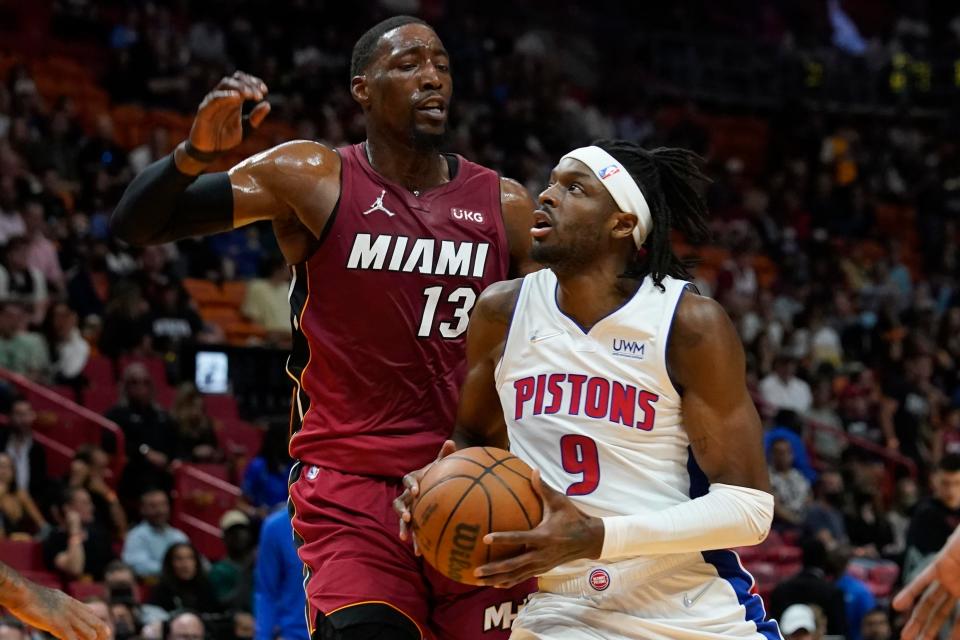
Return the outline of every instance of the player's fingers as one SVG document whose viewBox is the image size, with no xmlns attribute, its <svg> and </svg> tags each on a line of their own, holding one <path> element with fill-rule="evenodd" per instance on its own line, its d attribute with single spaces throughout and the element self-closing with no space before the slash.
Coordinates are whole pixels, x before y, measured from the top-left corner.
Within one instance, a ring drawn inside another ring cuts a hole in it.
<svg viewBox="0 0 960 640">
<path fill-rule="evenodd" d="M 417 540 L 415 532 L 411 532 L 411 537 L 415 556 L 417 557 L 421 556 L 420 549 Z"/>
<path fill-rule="evenodd" d="M 260 84 L 250 79 L 248 75 L 238 71 L 233 74 L 228 81 L 235 83 L 242 88 L 246 99 L 259 101 L 263 99 L 264 94 L 261 89 Z"/>
<path fill-rule="evenodd" d="M 452 440 L 446 440 L 443 444 L 437 458 L 437 462 L 438 461 L 456 452 L 457 448 L 456 443 Z"/>
<path fill-rule="evenodd" d="M 950 596 L 946 591 L 941 589 L 943 596 L 931 614 L 927 621 L 921 637 L 924 640 L 934 640 L 939 634 L 947 617 L 952 613 L 956 604 L 956 599 Z"/>
<path fill-rule="evenodd" d="M 474 570 L 474 576 L 480 578 L 488 578 L 491 584 L 498 582 L 497 578 L 502 577 L 500 574 L 508 574 L 529 565 L 536 564 L 537 553 L 528 551 L 519 555 L 506 559 L 485 564 L 478 567 Z"/>
<path fill-rule="evenodd" d="M 908 610 L 913 604 L 916 599 L 934 579 L 935 575 L 935 568 L 932 562 L 906 586 L 897 594 L 892 603 L 894 609 L 902 612 Z"/>
<path fill-rule="evenodd" d="M 551 487 L 543 481 L 541 473 L 539 469 L 534 469 L 531 478 L 531 483 L 535 491 L 545 506 L 549 506 L 557 508 L 563 505 L 566 500 L 565 496 Z"/>
<path fill-rule="evenodd" d="M 506 544 L 517 545 L 531 545 L 538 542 L 540 536 L 532 530 L 528 531 L 519 531 L 495 532 L 486 534 L 483 539 L 484 543 L 490 545 Z"/>
<path fill-rule="evenodd" d="M 940 604 L 940 591 L 939 586 L 935 582 L 925 592 L 916 606 L 907 624 L 902 631 L 901 636 L 902 640 L 916 640 L 922 631 L 936 604 Z"/>
<path fill-rule="evenodd" d="M 269 113 L 271 109 L 270 102 L 262 101 L 253 108 L 249 115 L 249 121 L 252 127 L 256 128 L 260 126 L 260 125 Z"/>
<path fill-rule="evenodd" d="M 406 488 L 402 495 L 407 497 L 404 499 L 411 504 L 414 497 L 418 495 L 419 491 L 419 481 L 417 473 L 408 473 L 403 477 L 402 482 L 403 486 Z"/>
<path fill-rule="evenodd" d="M 264 94 L 268 93 L 268 88 L 264 81 L 258 77 L 242 71 L 238 71 L 234 73 L 234 77 L 236 77 L 256 88 Z"/>
</svg>

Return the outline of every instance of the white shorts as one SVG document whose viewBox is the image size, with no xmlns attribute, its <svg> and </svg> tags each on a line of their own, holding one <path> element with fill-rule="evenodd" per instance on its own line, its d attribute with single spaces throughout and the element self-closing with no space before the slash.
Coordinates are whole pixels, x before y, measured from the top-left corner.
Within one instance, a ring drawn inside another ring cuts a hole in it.
<svg viewBox="0 0 960 640">
<path fill-rule="evenodd" d="M 702 558 L 665 572 L 639 584 L 628 585 L 585 595 L 541 591 L 532 595 L 513 623 L 511 640 L 701 640 L 727 638 L 766 640 L 783 640 L 775 621 L 767 621 L 762 601 L 756 593 L 753 578 L 743 568 L 736 554 L 730 551 L 712 551 L 702 553 Z"/>
</svg>

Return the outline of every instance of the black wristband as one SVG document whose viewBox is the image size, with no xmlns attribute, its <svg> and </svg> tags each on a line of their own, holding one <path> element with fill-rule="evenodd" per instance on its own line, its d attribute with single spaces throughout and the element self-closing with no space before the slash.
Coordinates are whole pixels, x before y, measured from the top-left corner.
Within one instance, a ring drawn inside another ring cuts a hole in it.
<svg viewBox="0 0 960 640">
<path fill-rule="evenodd" d="M 222 154 L 222 152 L 216 151 L 201 151 L 195 148 L 191 143 L 189 139 L 186 139 L 184 146 L 184 151 L 187 156 L 199 162 L 206 163 L 210 163 L 218 159 Z"/>
</svg>

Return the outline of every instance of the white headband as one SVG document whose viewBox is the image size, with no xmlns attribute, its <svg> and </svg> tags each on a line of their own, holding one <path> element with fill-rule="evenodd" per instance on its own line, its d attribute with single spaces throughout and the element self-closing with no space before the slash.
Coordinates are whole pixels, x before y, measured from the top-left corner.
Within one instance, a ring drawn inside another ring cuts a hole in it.
<svg viewBox="0 0 960 640">
<path fill-rule="evenodd" d="M 633 237 L 639 249 L 652 230 L 653 222 L 649 207 L 640 189 L 628 171 L 609 153 L 597 146 L 587 146 L 575 149 L 565 155 L 560 159 L 571 158 L 584 163 L 597 177 L 610 194 L 621 211 L 635 214 L 638 218 L 638 222 L 633 231 Z"/>
</svg>

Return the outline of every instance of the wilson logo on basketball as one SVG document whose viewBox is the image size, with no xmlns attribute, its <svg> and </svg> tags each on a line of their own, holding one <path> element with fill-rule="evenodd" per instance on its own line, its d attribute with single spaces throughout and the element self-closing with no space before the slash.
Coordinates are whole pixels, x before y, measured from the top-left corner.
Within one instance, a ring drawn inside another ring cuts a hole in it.
<svg viewBox="0 0 960 640">
<path fill-rule="evenodd" d="M 454 580 L 459 582 L 462 578 L 462 571 L 473 566 L 471 555 L 476 546 L 481 526 L 464 523 L 459 523 L 456 527 L 448 561 L 448 570 L 447 575 Z"/>
<path fill-rule="evenodd" d="M 594 569 L 589 575 L 589 583 L 592 588 L 597 591 L 604 591 L 610 586 L 610 576 L 608 572 L 603 569 Z"/>
</svg>

